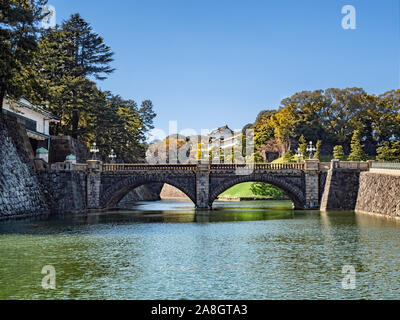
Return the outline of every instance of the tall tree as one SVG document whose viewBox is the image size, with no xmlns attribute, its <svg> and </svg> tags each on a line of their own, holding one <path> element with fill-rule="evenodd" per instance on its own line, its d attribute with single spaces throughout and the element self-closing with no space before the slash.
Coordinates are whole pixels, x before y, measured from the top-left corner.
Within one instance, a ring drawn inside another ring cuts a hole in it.
<svg viewBox="0 0 400 320">
<path fill-rule="evenodd" d="M 316 151 L 313 157 L 314 159 L 318 159 L 319 160 L 321 155 L 321 151 L 322 141 L 320 140 L 318 140 L 316 144 Z"/>
<path fill-rule="evenodd" d="M 360 161 L 365 160 L 365 154 L 363 148 L 363 146 L 360 141 L 360 131 L 356 130 L 355 130 L 352 137 L 351 144 L 351 152 L 348 158 L 349 161 Z"/>
<path fill-rule="evenodd" d="M 153 104 L 151 100 L 147 100 L 143 101 L 139 110 L 138 109 L 138 114 L 142 122 L 142 130 L 144 131 L 148 131 L 154 128 L 153 121 L 156 116 L 156 114 L 153 109 Z"/>
<path fill-rule="evenodd" d="M 23 83 L 21 74 L 26 66 L 30 64 L 32 59 L 33 54 L 37 47 L 38 27 L 38 22 L 44 17 L 42 10 L 47 2 L 46 0 L 0 0 L 0 42 L 1 46 L 0 55 L 0 114 L 1 116 L 4 100 L 7 94 L 10 98 L 18 99 L 23 93 L 24 81 Z"/>
<path fill-rule="evenodd" d="M 300 151 L 304 158 L 306 158 L 308 157 L 307 146 L 307 142 L 304 136 L 305 135 L 301 135 L 299 141 L 299 147 Z"/>
<path fill-rule="evenodd" d="M 109 47 L 105 44 L 103 38 L 94 32 L 91 26 L 78 14 L 74 14 L 70 18 L 62 24 L 62 28 L 67 34 L 70 40 L 70 45 L 68 48 L 69 55 L 74 58 L 72 61 L 65 66 L 68 73 L 75 78 L 82 78 L 93 77 L 98 80 L 104 80 L 108 74 L 112 73 L 115 70 L 109 66 L 113 59 L 113 53 Z M 71 121 L 72 131 L 71 135 L 77 139 L 79 132 L 79 122 L 82 110 L 82 100 L 78 88 L 72 88 L 72 114 Z"/>
<path fill-rule="evenodd" d="M 297 120 L 296 108 L 292 105 L 287 105 L 272 116 L 270 120 L 271 124 L 274 128 L 274 136 L 285 144 L 286 150 L 290 148 L 291 143 L 291 139 L 294 135 L 295 124 Z"/>
</svg>

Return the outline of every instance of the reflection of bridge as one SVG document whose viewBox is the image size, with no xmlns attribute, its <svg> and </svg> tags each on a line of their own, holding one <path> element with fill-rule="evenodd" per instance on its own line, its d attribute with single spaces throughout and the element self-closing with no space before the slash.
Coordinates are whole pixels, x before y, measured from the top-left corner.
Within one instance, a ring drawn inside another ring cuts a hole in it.
<svg viewBox="0 0 400 320">
<path fill-rule="evenodd" d="M 210 209 L 213 203 L 220 194 L 234 185 L 245 182 L 264 182 L 275 186 L 284 191 L 293 202 L 296 209 L 318 209 L 320 205 L 323 191 L 325 186 L 326 173 L 330 167 L 331 163 L 321 163 L 317 160 L 308 160 L 303 164 L 292 163 L 280 164 L 254 164 L 250 165 L 230 164 L 192 164 L 184 165 L 180 164 L 158 165 L 136 164 L 103 164 L 99 161 L 92 160 L 85 164 L 66 164 L 70 169 L 83 171 L 87 172 L 87 203 L 89 209 L 103 209 L 115 207 L 120 200 L 129 192 L 138 186 L 151 183 L 167 183 L 177 188 L 183 192 L 191 199 L 198 209 Z M 361 169 L 358 162 L 356 168 Z"/>
</svg>

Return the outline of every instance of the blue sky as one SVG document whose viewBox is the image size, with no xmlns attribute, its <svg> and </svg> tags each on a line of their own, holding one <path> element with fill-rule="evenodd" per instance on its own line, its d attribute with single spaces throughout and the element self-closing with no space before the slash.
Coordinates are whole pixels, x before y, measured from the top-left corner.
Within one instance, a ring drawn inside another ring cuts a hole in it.
<svg viewBox="0 0 400 320">
<path fill-rule="evenodd" d="M 168 131 L 169 120 L 178 120 L 178 131 L 185 128 L 210 129 L 227 124 L 235 130 L 254 120 L 260 110 L 278 107 L 282 99 L 299 91 L 321 89 L 332 87 L 361 87 L 369 92 L 378 94 L 399 87 L 399 6 L 397 0 L 275 0 L 245 1 L 225 0 L 147 1 L 125 0 L 48 0 L 56 9 L 58 24 L 73 13 L 79 12 L 105 40 L 115 53 L 114 67 L 118 70 L 106 80 L 99 82 L 100 88 L 140 102 L 145 99 L 152 99 L 158 116 L 155 120 L 155 127 Z M 341 12 L 343 5 L 352 5 L 356 8 L 357 26 L 356 30 L 343 30 L 341 22 L 344 16 Z"/>
</svg>

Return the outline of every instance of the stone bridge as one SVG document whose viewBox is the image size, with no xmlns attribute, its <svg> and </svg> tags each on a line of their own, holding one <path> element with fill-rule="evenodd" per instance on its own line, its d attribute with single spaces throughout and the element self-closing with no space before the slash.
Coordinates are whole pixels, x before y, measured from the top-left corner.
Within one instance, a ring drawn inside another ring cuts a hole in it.
<svg viewBox="0 0 400 320">
<path fill-rule="evenodd" d="M 400 216 L 400 164 L 380 163 L 372 161 L 362 162 L 350 162 L 334 160 L 330 162 L 320 162 L 316 160 L 307 160 L 301 164 L 296 163 L 239 165 L 227 164 L 149 165 L 143 164 L 104 164 L 99 161 L 89 161 L 83 165 L 70 162 L 52 164 L 50 169 L 36 166 L 37 176 L 44 196 L 51 212 L 63 213 L 115 208 L 120 200 L 129 192 L 139 186 L 152 183 L 166 183 L 176 187 L 187 195 L 198 209 L 211 209 L 214 201 L 224 191 L 237 184 L 245 182 L 266 182 L 283 190 L 292 201 L 295 209 L 308 209 L 356 211 L 382 214 L 390 216 Z"/>
<path fill-rule="evenodd" d="M 295 209 L 319 209 L 324 188 L 327 171 L 331 163 L 325 164 L 321 163 L 317 160 L 308 160 L 303 164 L 292 163 L 272 164 L 274 163 L 249 165 L 243 164 L 172 164 L 158 165 L 136 164 L 105 164 L 95 160 L 91 160 L 86 164 L 71 164 L 75 170 L 85 171 L 87 175 L 87 209 L 100 209 L 115 208 L 120 200 L 133 189 L 144 184 L 157 183 L 165 183 L 173 186 L 185 193 L 192 201 L 198 209 L 211 209 L 213 203 L 221 193 L 237 184 L 245 182 L 262 182 L 270 184 L 282 190 L 292 200 Z"/>
</svg>

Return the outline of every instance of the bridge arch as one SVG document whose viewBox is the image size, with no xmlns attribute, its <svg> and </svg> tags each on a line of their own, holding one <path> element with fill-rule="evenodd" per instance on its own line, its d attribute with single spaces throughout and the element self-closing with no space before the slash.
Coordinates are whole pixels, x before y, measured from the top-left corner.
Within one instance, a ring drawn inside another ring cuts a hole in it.
<svg viewBox="0 0 400 320">
<path fill-rule="evenodd" d="M 216 185 L 210 189 L 209 206 L 211 207 L 218 196 L 235 185 L 247 182 L 260 182 L 269 184 L 278 188 L 284 192 L 289 198 L 293 203 L 295 209 L 304 209 L 306 205 L 305 194 L 304 188 L 299 187 L 294 183 L 290 181 L 286 181 L 284 178 L 275 176 L 276 175 L 265 174 L 267 175 L 262 175 L 240 176 L 236 176 L 233 178 L 228 178 L 222 181 L 222 183 L 215 183 Z"/>
<path fill-rule="evenodd" d="M 109 182 L 109 186 L 104 188 L 101 193 L 100 199 L 100 203 L 103 208 L 111 208 L 116 207 L 119 202 L 131 191 L 140 186 L 153 183 L 163 183 L 168 184 L 178 189 L 184 193 L 195 205 L 196 201 L 196 197 L 194 189 L 190 184 L 178 180 L 178 181 L 170 177 L 161 175 L 150 175 L 146 176 L 141 176 L 139 177 L 135 176 L 120 178 L 116 177 Z M 193 180 L 193 185 L 195 182 Z"/>
</svg>

